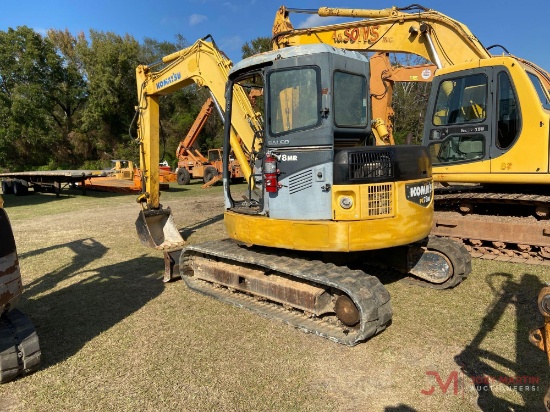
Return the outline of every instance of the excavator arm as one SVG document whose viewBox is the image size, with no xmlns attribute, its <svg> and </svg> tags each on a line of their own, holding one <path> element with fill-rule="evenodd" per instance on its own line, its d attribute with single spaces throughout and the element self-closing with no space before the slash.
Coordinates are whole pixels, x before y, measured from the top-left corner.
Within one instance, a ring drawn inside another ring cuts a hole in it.
<svg viewBox="0 0 550 412">
<path fill-rule="evenodd" d="M 136 223 L 138 235 L 143 244 L 162 251 L 180 249 L 184 242 L 175 225 L 169 208 L 163 209 L 160 203 L 159 177 L 159 102 L 161 96 L 170 94 L 187 86 L 194 85 L 207 88 L 221 117 L 224 118 L 222 108 L 225 107 L 225 88 L 229 70 L 233 63 L 218 50 L 214 42 L 203 39 L 199 40 L 189 47 L 164 57 L 158 65 L 165 64 L 155 72 L 157 65 L 139 65 L 136 70 L 137 89 L 139 104 L 137 109 L 138 119 L 138 133 L 137 140 L 140 146 L 140 168 L 143 174 L 143 191 L 137 200 L 143 207 Z M 233 96 L 234 115 L 231 122 L 230 144 L 236 158 L 240 164 L 245 178 L 250 182 L 251 170 L 246 154 L 255 151 L 255 146 L 260 144 L 258 136 L 262 128 L 242 87 Z"/>
<path fill-rule="evenodd" d="M 393 90 L 396 82 L 432 82 L 436 67 L 434 64 L 429 64 L 410 66 L 392 66 L 389 57 L 388 53 L 378 52 L 373 55 L 370 59 L 371 78 L 370 81 L 370 93 L 372 110 L 375 120 L 373 126 L 376 146 L 395 144 L 393 136 L 393 123 L 394 111 L 392 106 Z M 384 125 L 385 129 L 380 130 L 376 125 Z"/>
<path fill-rule="evenodd" d="M 176 150 L 176 159 L 185 156 L 190 156 L 194 159 L 203 163 L 207 163 L 209 160 L 196 149 L 195 144 L 200 133 L 206 123 L 214 108 L 214 102 L 212 98 L 208 98 L 205 102 L 186 136 L 179 144 Z"/>
<path fill-rule="evenodd" d="M 159 96 L 167 95 L 183 88 L 194 84 L 208 89 L 222 118 L 221 108 L 225 107 L 225 85 L 232 62 L 219 51 L 214 42 L 200 39 L 191 46 L 163 58 L 164 67 L 157 71 L 153 71 L 154 67 L 141 65 L 136 68 L 137 89 L 139 98 L 138 140 L 141 148 L 140 161 L 145 181 L 145 193 L 141 199 L 147 209 L 160 209 L 158 184 L 159 132 Z M 246 152 L 252 151 L 255 143 L 254 133 L 262 128 L 257 120 L 245 91 L 241 89 L 234 96 L 233 108 L 238 114 L 232 118 L 231 147 L 242 168 L 246 179 L 249 180 L 251 172 Z"/>
<path fill-rule="evenodd" d="M 274 49 L 290 46 L 321 43 L 332 45 L 339 48 L 359 51 L 412 53 L 423 57 L 440 68 L 475 60 L 491 57 L 491 55 L 465 25 L 439 12 L 416 5 L 403 8 L 394 7 L 381 10 L 331 8 L 322 7 L 317 10 L 303 9 L 293 9 L 282 6 L 277 12 L 272 31 Z M 300 29 L 295 29 L 289 18 L 290 13 L 300 13 L 315 14 L 322 17 L 345 17 L 356 18 L 361 20 L 331 25 Z"/>
</svg>

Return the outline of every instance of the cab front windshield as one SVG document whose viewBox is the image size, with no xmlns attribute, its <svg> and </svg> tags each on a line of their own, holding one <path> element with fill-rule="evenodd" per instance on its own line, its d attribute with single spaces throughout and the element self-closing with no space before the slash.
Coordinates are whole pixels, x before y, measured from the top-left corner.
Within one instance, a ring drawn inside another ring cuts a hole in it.
<svg viewBox="0 0 550 412">
<path fill-rule="evenodd" d="M 280 70 L 270 73 L 269 78 L 269 105 L 270 133 L 273 135 L 278 135 L 301 129 L 305 129 L 314 127 L 320 124 L 321 120 L 320 105 L 320 87 L 319 70 L 314 67 L 300 67 L 302 68 Z"/>
</svg>

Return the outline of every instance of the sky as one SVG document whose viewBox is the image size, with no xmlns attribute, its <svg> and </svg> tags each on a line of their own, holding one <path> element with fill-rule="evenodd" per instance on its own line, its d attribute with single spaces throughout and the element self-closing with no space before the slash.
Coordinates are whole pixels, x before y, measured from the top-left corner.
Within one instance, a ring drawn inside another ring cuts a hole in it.
<svg viewBox="0 0 550 412">
<path fill-rule="evenodd" d="M 141 43 L 147 37 L 162 41 L 175 42 L 177 33 L 182 35 L 190 43 L 211 33 L 219 48 L 235 63 L 242 58 L 241 48 L 244 43 L 258 37 L 270 37 L 272 24 L 277 10 L 281 5 L 291 8 L 316 9 L 322 6 L 349 8 L 385 9 L 393 6 L 404 7 L 419 1 L 422 6 L 436 10 L 468 26 L 470 30 L 486 47 L 495 44 L 502 44 L 511 53 L 531 61 L 550 71 L 550 0 L 438 0 L 325 0 L 321 1 L 307 0 L 220 0 L 159 0 L 155 1 L 135 0 L 27 0 L 22 3 L 10 0 L 3 0 L 0 15 L 0 31 L 25 25 L 43 34 L 48 29 L 67 29 L 75 35 L 83 31 L 87 36 L 90 29 L 122 35 L 129 34 Z M 295 27 L 330 24 L 345 21 L 331 18 L 322 18 L 305 14 L 291 14 L 291 21 Z"/>
</svg>

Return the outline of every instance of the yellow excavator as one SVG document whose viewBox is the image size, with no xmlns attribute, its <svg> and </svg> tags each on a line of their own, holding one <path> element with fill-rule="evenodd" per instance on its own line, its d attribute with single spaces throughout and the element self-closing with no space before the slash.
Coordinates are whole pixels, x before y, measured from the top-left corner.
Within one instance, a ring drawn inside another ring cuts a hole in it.
<svg viewBox="0 0 550 412">
<path fill-rule="evenodd" d="M 465 25 L 439 12 L 416 5 L 378 10 L 343 9 L 323 7 L 315 10 L 280 8 L 276 15 L 273 27 L 274 48 L 322 43 L 347 50 L 382 53 L 411 53 L 429 60 L 436 68 L 426 112 L 422 145 L 428 148 L 433 165 L 434 181 L 451 187 L 437 190 L 433 234 L 462 239 L 474 256 L 491 259 L 547 264 L 550 258 L 550 239 L 546 225 L 529 214 L 541 219 L 550 218 L 550 197 L 548 191 L 550 180 L 549 158 L 550 146 L 550 74 L 535 64 L 510 54 L 501 46 L 504 55 L 494 55 L 477 39 Z M 295 29 L 289 19 L 290 13 L 309 13 L 321 16 L 336 16 L 361 19 L 339 24 L 300 29 Z M 373 118 L 380 117 L 387 122 L 391 112 L 385 112 L 373 105 Z M 512 219 L 501 220 L 496 217 L 504 213 L 512 213 Z M 382 76 L 371 71 L 371 86 Z M 471 212 L 485 210 L 489 216 L 479 216 Z M 427 76 L 433 71 L 428 68 L 423 74 Z"/>
<path fill-rule="evenodd" d="M 342 344 L 354 345 L 384 330 L 392 318 L 390 295 L 378 278 L 369 274 L 365 264 L 375 262 L 401 269 L 413 281 L 438 289 L 450 288 L 459 284 L 471 271 L 470 256 L 462 245 L 449 239 L 427 237 L 432 225 L 433 209 L 431 165 L 427 150 L 419 146 L 366 146 L 372 139 L 369 99 L 369 61 L 364 55 L 323 45 L 298 46 L 256 55 L 233 65 L 206 37 L 188 48 L 164 58 L 162 67 L 139 66 L 136 71 L 139 102 L 137 112 L 141 162 L 146 189 L 138 199 L 142 206 L 136 225 L 140 239 L 146 245 L 165 252 L 166 281 L 179 274 L 189 288 L 286 323 Z M 190 84 L 206 87 L 224 118 L 224 164 L 228 164 L 231 150 L 240 163 L 248 183 L 245 192 L 232 186 L 227 167 L 223 169 L 225 223 L 229 239 L 186 246 L 174 224 L 171 211 L 160 204 L 157 175 L 159 136 L 159 98 Z M 258 95 L 253 106 L 247 95 Z"/>
</svg>

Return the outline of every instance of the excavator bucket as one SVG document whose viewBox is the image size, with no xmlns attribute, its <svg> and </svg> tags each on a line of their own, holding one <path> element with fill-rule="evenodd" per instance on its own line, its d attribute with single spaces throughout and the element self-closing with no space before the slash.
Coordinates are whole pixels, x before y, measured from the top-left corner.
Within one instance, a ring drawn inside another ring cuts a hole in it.
<svg viewBox="0 0 550 412">
<path fill-rule="evenodd" d="M 142 210 L 139 215 L 136 221 L 136 227 L 139 239 L 144 245 L 155 249 L 164 251 L 178 249 L 184 246 L 184 241 L 176 227 L 170 208 L 155 210 Z"/>
</svg>

